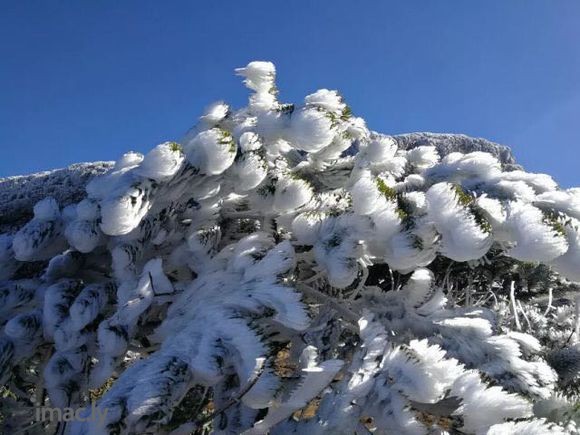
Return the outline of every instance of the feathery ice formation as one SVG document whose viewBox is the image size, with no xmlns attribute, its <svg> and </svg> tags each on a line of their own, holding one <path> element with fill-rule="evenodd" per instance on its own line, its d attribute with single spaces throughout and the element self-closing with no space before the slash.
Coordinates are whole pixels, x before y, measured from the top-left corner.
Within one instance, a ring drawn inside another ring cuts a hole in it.
<svg viewBox="0 0 580 435">
<path fill-rule="evenodd" d="M 64 208 L 49 196 L 34 205 L 34 217 L 17 231 L 0 235 L 0 318 L 3 331 L 0 340 L 0 376 L 5 387 L 2 402 L 4 431 L 49 430 L 72 434 L 141 433 L 201 434 L 210 427 L 215 434 L 367 434 L 552 434 L 579 433 L 580 311 L 572 299 L 552 297 L 573 290 L 580 279 L 580 189 L 561 190 L 548 175 L 528 173 L 488 152 L 441 152 L 435 146 L 399 147 L 395 138 L 370 131 L 335 91 L 323 89 L 307 96 L 300 106 L 278 102 L 273 63 L 255 62 L 236 70 L 252 93 L 247 107 L 235 111 L 223 101 L 211 105 L 181 143 L 165 142 L 144 155 L 130 151 L 86 186 L 86 198 Z M 32 424 L 33 405 L 81 409 L 86 417 L 95 398 L 104 421 Z"/>
</svg>

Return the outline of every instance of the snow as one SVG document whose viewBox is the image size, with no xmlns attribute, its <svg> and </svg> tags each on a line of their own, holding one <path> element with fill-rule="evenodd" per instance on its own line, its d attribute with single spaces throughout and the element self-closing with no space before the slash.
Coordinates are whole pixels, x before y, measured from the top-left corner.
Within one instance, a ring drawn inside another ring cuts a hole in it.
<svg viewBox="0 0 580 435">
<path fill-rule="evenodd" d="M 320 89 L 314 93 L 309 95 L 305 97 L 305 102 L 306 106 L 318 107 L 330 112 L 338 114 L 342 113 L 346 106 L 343 102 L 341 97 L 336 90 Z"/>
<path fill-rule="evenodd" d="M 135 172 L 141 176 L 159 181 L 170 178 L 175 175 L 182 165 L 184 161 L 184 157 L 178 144 L 170 142 L 166 142 L 157 146 L 143 157 L 144 158 Z"/>
<path fill-rule="evenodd" d="M 293 112 L 290 120 L 290 124 L 285 138 L 298 149 L 309 152 L 317 152 L 330 145 L 336 133 L 333 131 L 332 122 L 326 111 L 307 107 Z"/>
<path fill-rule="evenodd" d="M 219 175 L 232 165 L 236 154 L 236 145 L 230 137 L 228 137 L 224 131 L 217 128 L 212 129 L 201 132 L 188 143 L 185 144 L 184 149 L 189 163 L 199 169 L 200 173 L 210 175 Z"/>
</svg>

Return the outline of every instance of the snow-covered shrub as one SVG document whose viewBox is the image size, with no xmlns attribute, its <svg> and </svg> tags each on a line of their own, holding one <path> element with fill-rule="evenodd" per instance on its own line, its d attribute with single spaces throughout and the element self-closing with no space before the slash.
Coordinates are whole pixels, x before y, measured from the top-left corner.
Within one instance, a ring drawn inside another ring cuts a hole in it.
<svg viewBox="0 0 580 435">
<path fill-rule="evenodd" d="M 164 142 L 145 155 L 126 153 L 109 172 L 87 184 L 87 199 L 63 209 L 50 197 L 36 204 L 33 219 L 13 234 L 0 234 L 0 373 L 3 383 L 2 409 L 5 431 L 55 431 L 73 434 L 136 433 L 311 434 L 441 434 L 445 433 L 510 434 L 578 433 L 580 414 L 577 404 L 580 366 L 580 311 L 572 293 L 580 272 L 580 190 L 560 190 L 550 177 L 507 168 L 492 154 L 481 152 L 439 154 L 434 145 L 402 149 L 392 137 L 369 131 L 336 91 L 322 89 L 306 97 L 303 105 L 283 104 L 277 100 L 274 64 L 254 61 L 238 71 L 253 92 L 247 107 L 235 111 L 223 102 L 213 103 L 180 143 Z M 31 415 L 33 406 L 71 407 L 86 417 L 94 400 L 101 421 L 35 422 Z"/>
</svg>

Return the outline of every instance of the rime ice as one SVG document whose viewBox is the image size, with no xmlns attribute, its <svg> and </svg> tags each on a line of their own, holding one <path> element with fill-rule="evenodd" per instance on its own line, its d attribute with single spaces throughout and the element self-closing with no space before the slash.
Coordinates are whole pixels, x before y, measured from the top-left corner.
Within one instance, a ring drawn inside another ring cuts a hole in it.
<svg viewBox="0 0 580 435">
<path fill-rule="evenodd" d="M 236 70 L 251 91 L 248 106 L 238 110 L 221 101 L 211 104 L 181 142 L 163 142 L 145 154 L 125 153 L 106 174 L 89 182 L 83 200 L 63 208 L 51 197 L 34 205 L 34 215 L 25 225 L 0 236 L 0 377 L 10 393 L 18 394 L 20 407 L 38 396 L 55 407 L 87 407 L 90 388 L 107 387 L 94 407 L 105 418 L 96 425 L 80 422 L 67 423 L 66 433 L 166 433 L 195 433 L 211 401 L 214 412 L 211 424 L 214 433 L 276 434 L 393 433 L 545 434 L 578 433 L 579 414 L 574 402 L 580 368 L 580 309 L 563 299 L 580 279 L 580 190 L 561 190 L 551 177 L 504 165 L 495 155 L 479 150 L 460 152 L 426 144 L 414 146 L 370 130 L 335 90 L 321 89 L 307 96 L 301 104 L 279 102 L 273 63 L 258 61 Z M 306 406 L 314 415 L 303 419 Z"/>
</svg>

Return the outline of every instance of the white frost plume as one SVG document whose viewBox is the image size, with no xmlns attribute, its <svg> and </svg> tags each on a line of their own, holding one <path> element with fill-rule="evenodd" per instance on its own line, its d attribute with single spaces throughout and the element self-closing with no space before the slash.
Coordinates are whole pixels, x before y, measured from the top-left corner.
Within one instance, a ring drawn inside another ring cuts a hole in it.
<svg viewBox="0 0 580 435">
<path fill-rule="evenodd" d="M 58 219 L 60 216 L 60 210 L 55 198 L 49 197 L 38 202 L 34 206 L 34 219 L 41 221 L 49 221 Z"/>
<path fill-rule="evenodd" d="M 512 239 L 515 243 L 515 246 L 507 252 L 512 257 L 522 261 L 536 261 L 549 262 L 566 253 L 568 246 L 565 235 L 560 232 L 560 224 L 551 218 L 544 215 L 541 210 L 530 204 L 519 202 L 512 202 L 509 207 L 506 223 L 512 235 Z"/>
<path fill-rule="evenodd" d="M 77 204 L 76 209 L 76 218 L 66 226 L 65 235 L 69 243 L 75 248 L 81 252 L 86 253 L 93 251 L 103 240 L 103 234 L 98 225 L 98 219 L 100 215 L 99 205 L 96 201 L 89 199 L 85 199 Z"/>
<path fill-rule="evenodd" d="M 374 237 L 370 239 L 371 244 L 376 243 L 382 245 L 383 250 L 385 249 L 384 245 L 389 243 L 390 239 L 401 230 L 401 216 L 398 209 L 396 201 L 389 199 L 384 201 L 384 206 L 380 207 L 372 213 L 371 218 L 374 228 Z"/>
<path fill-rule="evenodd" d="M 114 168 L 117 171 L 123 169 L 131 168 L 137 166 L 142 162 L 144 158 L 143 154 L 137 152 L 131 151 L 126 153 L 120 158 L 116 162 Z"/>
<path fill-rule="evenodd" d="M 289 128 L 286 133 L 286 138 L 291 145 L 297 149 L 309 152 L 317 152 L 330 145 L 333 140 L 336 133 L 333 127 L 332 122 L 327 112 L 311 108 L 302 108 L 294 111 L 291 116 Z"/>
<path fill-rule="evenodd" d="M 379 173 L 397 178 L 401 177 L 404 174 L 407 163 L 406 152 L 398 149 L 397 145 L 393 138 L 388 136 L 373 134 L 372 138 L 367 145 L 363 145 L 356 157 L 357 165 L 361 167 L 370 167 L 375 173 Z"/>
<path fill-rule="evenodd" d="M 433 166 L 438 163 L 439 159 L 439 155 L 435 146 L 420 146 L 407 151 L 407 155 L 406 155 L 408 162 L 420 170 L 423 170 Z"/>
<path fill-rule="evenodd" d="M 409 280 L 403 288 L 403 296 L 407 304 L 413 307 L 417 307 L 423 304 L 428 298 L 431 292 L 433 286 L 434 276 L 430 270 L 425 268 L 417 268 L 412 274 Z"/>
<path fill-rule="evenodd" d="M 135 229 L 150 209 L 152 204 L 151 201 L 152 192 L 155 188 L 151 180 L 134 181 L 127 189 L 104 200 L 100 203 L 101 211 L 101 228 L 104 233 L 113 236 L 126 234 Z"/>
<path fill-rule="evenodd" d="M 402 273 L 409 273 L 417 268 L 426 266 L 434 260 L 437 254 L 436 250 L 437 234 L 429 225 L 423 225 L 419 228 L 414 230 L 412 233 L 407 231 L 397 233 L 391 238 L 386 243 L 384 258 L 389 267 Z"/>
<path fill-rule="evenodd" d="M 113 191 L 117 191 L 121 189 L 132 181 L 133 174 L 133 170 L 143 161 L 144 157 L 141 153 L 129 152 L 123 155 L 115 164 L 112 170 L 100 176 L 94 178 L 87 184 L 86 189 L 89 198 L 97 200 L 105 199 L 111 195 Z"/>
<path fill-rule="evenodd" d="M 260 111 L 265 111 L 273 109 L 276 104 L 276 95 L 275 80 L 276 72 L 275 67 L 271 62 L 255 61 L 249 63 L 246 67 L 236 69 L 236 73 L 241 76 L 245 77 L 244 84 L 250 89 L 256 91 L 250 98 L 250 107 L 255 110 Z"/>
<path fill-rule="evenodd" d="M 60 253 L 66 249 L 66 241 L 63 236 L 63 223 L 58 205 L 52 196 L 38 202 L 34 207 L 34 218 L 30 221 L 15 234 L 12 240 L 12 248 L 15 258 L 20 261 L 36 261 L 49 259 L 53 256 Z"/>
<path fill-rule="evenodd" d="M 529 185 L 539 194 L 555 190 L 559 187 L 550 175 L 544 174 L 529 173 L 521 170 L 516 170 L 514 171 L 504 172 L 500 175 L 502 180 L 515 181 L 523 181 Z"/>
<path fill-rule="evenodd" d="M 236 155 L 237 147 L 230 133 L 224 130 L 218 128 L 215 128 L 198 133 L 191 141 L 184 145 L 186 156 L 190 164 L 199 169 L 201 174 L 214 175 L 218 175 L 222 173 L 232 165 Z"/>
<path fill-rule="evenodd" d="M 381 207 L 386 205 L 384 195 L 380 192 L 377 184 L 378 180 L 373 179 L 370 171 L 363 171 L 360 175 L 360 177 L 351 189 L 354 212 L 360 215 L 369 215 Z"/>
<path fill-rule="evenodd" d="M 141 164 L 137 167 L 135 172 L 142 177 L 153 179 L 157 181 L 161 181 L 173 177 L 181 167 L 184 160 L 184 156 L 181 150 L 181 146 L 174 142 L 166 142 L 157 146 L 152 150 L 146 154 Z"/>
<path fill-rule="evenodd" d="M 94 220 L 98 218 L 99 214 L 99 209 L 98 204 L 96 201 L 89 199 L 85 199 L 81 201 L 76 205 L 76 215 L 78 219 L 87 220 Z"/>
<path fill-rule="evenodd" d="M 464 154 L 457 152 L 453 152 L 444 157 L 441 162 L 428 169 L 424 175 L 429 178 L 440 181 L 445 180 L 449 182 L 460 183 L 465 180 L 479 180 L 484 181 L 497 179 L 502 173 L 500 164 L 496 157 L 488 153 L 482 152 L 475 152 Z"/>
<path fill-rule="evenodd" d="M 427 213 L 427 205 L 426 196 L 424 192 L 420 191 L 412 191 L 410 192 L 405 192 L 402 196 L 406 202 L 417 215 L 421 215 Z"/>
<path fill-rule="evenodd" d="M 553 269 L 568 279 L 575 282 L 580 282 L 580 223 L 578 220 L 574 220 L 564 228 L 568 245 L 568 250 L 562 255 L 554 259 L 551 264 Z"/>
<path fill-rule="evenodd" d="M 563 191 L 550 191 L 539 195 L 535 198 L 534 203 L 537 207 L 544 209 L 552 209 L 566 214 L 569 216 L 580 220 L 580 188 L 574 188 Z"/>
<path fill-rule="evenodd" d="M 445 358 L 446 354 L 438 345 L 429 345 L 427 339 L 421 340 L 411 340 L 407 348 L 396 348 L 387 354 L 383 363 L 387 370 L 387 375 L 397 380 L 395 387 L 406 397 L 411 400 L 423 403 L 435 403 L 443 398 L 454 382 L 464 371 L 463 367 L 457 360 Z"/>
<path fill-rule="evenodd" d="M 346 107 L 346 104 L 342 101 L 342 97 L 335 90 L 321 89 L 314 93 L 309 95 L 305 97 L 305 102 L 306 106 L 318 107 L 323 109 L 329 112 L 337 114 L 341 114 Z"/>
<path fill-rule="evenodd" d="M 364 141 L 368 140 L 370 133 L 363 118 L 352 116 L 346 124 L 346 133 L 354 139 Z"/>
<path fill-rule="evenodd" d="M 253 132 L 248 131 L 241 134 L 239 140 L 240 150 L 243 152 L 256 151 L 262 147 L 262 143 L 259 136 Z"/>
<path fill-rule="evenodd" d="M 356 259 L 360 255 L 358 251 L 361 247 L 360 241 L 365 238 L 367 229 L 364 222 L 359 216 L 346 214 L 338 217 L 329 217 L 322 222 L 320 228 L 318 241 L 314 246 L 314 256 L 318 265 L 325 270 L 330 284 L 335 287 L 340 288 L 345 288 L 353 282 L 359 273 L 359 266 Z"/>
<path fill-rule="evenodd" d="M 298 214 L 292 222 L 292 231 L 295 237 L 301 244 L 312 245 L 318 240 L 318 238 L 322 223 L 326 217 L 324 213 L 308 211 Z"/>
<path fill-rule="evenodd" d="M 466 261 L 481 258 L 489 249 L 493 241 L 493 237 L 487 228 L 482 228 L 475 219 L 473 215 L 466 207 L 459 203 L 458 197 L 460 193 L 450 183 L 440 183 L 433 186 L 427 191 L 428 213 L 429 217 L 434 223 L 441 236 L 441 252 L 446 256 L 456 261 Z"/>
<path fill-rule="evenodd" d="M 97 318 L 98 314 L 106 304 L 108 296 L 106 285 L 100 284 L 93 284 L 85 287 L 75 299 L 70 308 L 70 312 L 71 326 L 78 331 L 80 331 Z"/>
<path fill-rule="evenodd" d="M 249 63 L 246 67 L 236 69 L 235 72 L 239 75 L 245 78 L 244 83 L 248 88 L 258 92 L 268 92 L 273 86 L 276 74 L 276 70 L 273 63 L 265 61 L 254 61 Z"/>
<path fill-rule="evenodd" d="M 204 112 L 204 115 L 200 117 L 200 120 L 210 127 L 214 127 L 224 119 L 228 114 L 230 110 L 229 106 L 225 103 L 221 101 L 213 103 L 206 108 Z"/>
<path fill-rule="evenodd" d="M 490 224 L 492 228 L 495 241 L 505 241 L 510 240 L 511 234 L 510 230 L 506 227 L 505 223 L 507 218 L 507 214 L 502 204 L 498 199 L 489 197 L 488 195 L 484 194 L 474 199 L 477 206 L 482 212 L 485 218 Z"/>
<path fill-rule="evenodd" d="M 312 153 L 311 156 L 312 160 L 321 161 L 335 160 L 340 158 L 343 152 L 350 148 L 352 145 L 352 140 L 344 135 L 336 135 L 333 139 L 332 143 L 328 146 L 324 148 L 320 151 L 316 153 Z"/>
<path fill-rule="evenodd" d="M 425 179 L 421 175 L 417 174 L 409 174 L 405 179 L 397 183 L 393 188 L 398 192 L 402 192 L 419 193 L 424 194 L 421 190 L 425 184 Z"/>
<path fill-rule="evenodd" d="M 232 168 L 235 178 L 233 187 L 236 192 L 243 193 L 252 190 L 262 183 L 266 177 L 268 172 L 268 163 L 257 153 L 248 152 L 241 155 L 239 159 L 234 164 Z"/>
<path fill-rule="evenodd" d="M 514 181 L 510 180 L 501 180 L 489 185 L 489 192 L 494 194 L 498 197 L 524 201 L 525 202 L 530 202 L 534 200 L 536 196 L 535 190 L 527 183 L 521 180 Z"/>
<path fill-rule="evenodd" d="M 316 357 L 307 353 L 316 353 L 317 349 L 311 346 L 305 348 L 302 354 L 301 360 L 308 360 L 307 365 L 301 369 L 301 377 L 296 387 L 285 400 L 281 400 L 273 405 L 270 411 L 263 419 L 259 421 L 250 429 L 242 433 L 245 435 L 260 435 L 270 433 L 271 427 L 290 416 L 297 410 L 303 408 L 327 386 L 343 366 L 343 362 L 339 360 L 328 360 L 318 364 L 316 362 Z"/>
<path fill-rule="evenodd" d="M 522 398 L 514 394 L 508 394 L 499 387 L 495 386 L 488 388 L 481 381 L 478 373 L 474 371 L 469 371 L 460 377 L 455 381 L 451 390 L 451 395 L 462 398 L 462 403 L 458 413 L 464 414 L 464 423 L 463 430 L 470 433 L 483 434 L 499 420 L 513 419 L 530 417 L 532 413 L 531 404 Z"/>
<path fill-rule="evenodd" d="M 394 139 L 388 136 L 380 135 L 375 135 L 365 147 L 363 148 L 361 153 L 358 158 L 372 164 L 379 164 L 388 162 L 394 158 L 398 148 Z"/>
<path fill-rule="evenodd" d="M 307 181 L 294 177 L 291 175 L 278 181 L 275 187 L 274 202 L 274 209 L 280 212 L 288 212 L 299 208 L 311 200 L 313 195 L 313 189 Z"/>
</svg>

